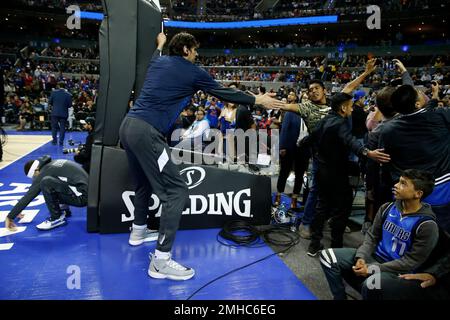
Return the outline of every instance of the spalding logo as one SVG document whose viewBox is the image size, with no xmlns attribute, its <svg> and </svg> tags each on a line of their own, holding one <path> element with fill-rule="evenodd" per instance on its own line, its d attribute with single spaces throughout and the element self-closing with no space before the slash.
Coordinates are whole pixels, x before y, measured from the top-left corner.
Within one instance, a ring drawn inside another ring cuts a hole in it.
<svg viewBox="0 0 450 320">
<path fill-rule="evenodd" d="M 180 171 L 180 174 L 185 176 L 185 180 L 188 187 L 188 189 L 192 189 L 198 186 L 202 183 L 206 176 L 206 172 L 203 168 L 199 167 L 191 166 L 193 167 L 187 167 Z"/>
</svg>

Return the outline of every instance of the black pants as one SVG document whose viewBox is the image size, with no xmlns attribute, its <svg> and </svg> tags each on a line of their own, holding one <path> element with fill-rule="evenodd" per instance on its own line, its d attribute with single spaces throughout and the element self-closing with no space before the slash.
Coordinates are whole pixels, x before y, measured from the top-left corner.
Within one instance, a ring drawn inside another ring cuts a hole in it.
<svg viewBox="0 0 450 320">
<path fill-rule="evenodd" d="M 78 187 L 75 191 L 71 189 L 69 184 L 66 182 L 54 177 L 47 176 L 42 179 L 40 183 L 41 190 L 45 200 L 46 204 L 51 216 L 51 220 L 57 219 L 61 216 L 60 204 L 65 204 L 78 207 L 83 207 L 87 205 L 87 186 L 82 188 Z"/>
<path fill-rule="evenodd" d="M 354 273 L 352 267 L 355 263 L 355 256 L 357 249 L 351 248 L 342 248 L 338 249 L 326 249 L 321 252 L 320 257 L 321 265 L 326 277 L 331 291 L 335 300 L 346 300 L 345 286 L 343 280 L 349 285 L 362 294 L 363 299 L 368 300 L 446 300 L 450 299 L 450 293 L 444 283 L 438 281 L 435 285 L 424 289 L 420 285 L 421 282 L 417 280 L 407 280 L 399 278 L 397 273 L 387 272 L 380 272 L 366 278 L 358 276 Z M 372 256 L 366 259 L 366 263 L 370 265 L 374 263 L 382 263 L 376 257 Z"/>
<path fill-rule="evenodd" d="M 59 136 L 59 145 L 63 145 L 64 140 L 65 136 L 65 128 L 67 120 L 67 118 L 61 117 L 51 116 L 51 122 L 53 143 L 56 144 L 57 142 L 57 133 L 58 129 L 60 133 Z"/>
<path fill-rule="evenodd" d="M 420 287 L 421 281 L 417 280 L 407 280 L 399 278 L 397 274 L 387 273 L 382 272 L 380 275 L 380 290 L 371 290 L 366 286 L 362 286 L 361 293 L 364 300 L 450 300 L 450 292 L 448 287 L 438 280 L 436 284 L 426 288 Z"/>
<path fill-rule="evenodd" d="M 298 195 L 301 190 L 303 182 L 303 177 L 304 173 L 307 169 L 308 164 L 309 160 L 309 155 L 304 152 L 299 148 L 294 149 L 296 150 L 290 151 L 288 150 L 284 156 L 280 156 L 280 170 L 278 179 L 277 184 L 277 191 L 280 193 L 284 192 L 285 188 L 286 182 L 293 167 L 295 172 L 295 181 L 293 191 L 293 195 Z"/>
<path fill-rule="evenodd" d="M 147 219 L 149 202 L 152 192 L 156 194 L 162 203 L 162 211 L 160 220 L 159 237 L 156 249 L 160 251 L 167 252 L 171 250 L 179 224 L 180 219 L 188 196 L 186 183 L 181 176 L 178 167 L 170 159 L 170 150 L 165 140 L 164 136 L 151 125 L 142 120 L 130 117 L 126 117 L 121 124 L 120 133 L 120 139 L 126 151 L 129 164 L 129 169 L 135 181 L 136 185 L 134 203 L 135 208 L 134 215 L 135 215 L 134 224 L 139 225 L 147 225 Z"/>
<path fill-rule="evenodd" d="M 351 212 L 353 199 L 352 189 L 349 183 L 348 175 L 339 175 L 320 164 L 317 174 L 318 197 L 315 216 L 311 225 L 312 235 L 311 245 L 318 246 L 323 236 L 323 228 L 325 223 L 329 218 L 333 218 L 331 224 L 331 248 L 339 248 L 343 246 L 343 237 L 346 225 Z"/>
</svg>

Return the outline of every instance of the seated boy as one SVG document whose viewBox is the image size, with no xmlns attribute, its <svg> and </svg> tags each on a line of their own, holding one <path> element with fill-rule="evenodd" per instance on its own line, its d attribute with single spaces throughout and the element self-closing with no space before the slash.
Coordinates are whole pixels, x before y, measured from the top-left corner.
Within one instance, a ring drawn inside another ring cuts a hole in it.
<svg viewBox="0 0 450 320">
<path fill-rule="evenodd" d="M 396 277 L 400 274 L 412 273 L 419 269 L 428 258 L 438 240 L 438 227 L 435 220 L 435 216 L 429 205 L 420 201 L 433 192 L 434 180 L 431 174 L 418 170 L 405 170 L 393 190 L 396 201 L 384 204 L 379 210 L 375 218 L 372 226 L 367 233 L 363 243 L 358 249 L 352 248 L 330 249 L 322 250 L 320 254 L 320 261 L 335 300 L 346 300 L 346 295 L 343 280 L 353 287 L 359 289 L 363 288 L 378 289 L 377 281 L 374 277 L 370 278 L 371 283 L 367 283 L 367 278 L 374 272 L 380 273 L 379 277 Z"/>
</svg>

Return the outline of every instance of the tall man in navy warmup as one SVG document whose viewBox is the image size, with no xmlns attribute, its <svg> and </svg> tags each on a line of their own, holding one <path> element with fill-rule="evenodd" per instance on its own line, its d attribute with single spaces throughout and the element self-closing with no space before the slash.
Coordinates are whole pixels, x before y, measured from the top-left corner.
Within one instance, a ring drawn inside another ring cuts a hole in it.
<svg viewBox="0 0 450 320">
<path fill-rule="evenodd" d="M 243 104 L 258 104 L 268 107 L 279 108 L 285 104 L 266 95 L 253 96 L 232 88 L 224 88 L 218 83 L 204 70 L 194 64 L 197 54 L 198 43 L 192 34 L 180 33 L 174 36 L 169 44 L 169 56 L 159 56 L 166 41 L 165 35 L 161 32 L 157 38 L 157 49 L 150 62 L 145 80 L 140 95 L 122 123 L 120 130 L 120 140 L 126 151 L 131 173 L 136 183 L 134 220 L 129 241 L 130 245 L 139 245 L 146 241 L 157 240 L 155 253 L 152 257 L 148 272 L 148 276 L 159 279 L 188 280 L 196 274 L 192 268 L 185 267 L 171 259 L 171 250 L 188 194 L 186 183 L 180 175 L 179 169 L 170 159 L 170 150 L 165 138 L 181 112 L 190 102 L 193 94 L 201 90 L 228 102 Z M 152 192 L 158 196 L 162 203 L 159 234 L 147 230 L 148 203 Z"/>
<path fill-rule="evenodd" d="M 61 82 L 57 84 L 57 88 L 51 94 L 49 99 L 49 103 L 52 107 L 51 116 L 52 138 L 53 138 L 52 144 L 55 145 L 57 144 L 57 136 L 58 126 L 60 131 L 59 140 L 59 145 L 63 146 L 65 134 L 65 128 L 68 116 L 68 110 L 72 105 L 72 97 L 70 93 L 65 89 L 65 84 Z"/>
</svg>

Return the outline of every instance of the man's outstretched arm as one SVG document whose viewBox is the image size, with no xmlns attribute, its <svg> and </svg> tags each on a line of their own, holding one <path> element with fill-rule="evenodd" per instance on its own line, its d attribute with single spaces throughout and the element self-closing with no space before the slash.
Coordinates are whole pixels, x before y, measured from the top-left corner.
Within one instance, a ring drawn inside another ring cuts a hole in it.
<svg viewBox="0 0 450 320">
<path fill-rule="evenodd" d="M 369 60 L 366 64 L 366 68 L 364 72 L 362 74 L 352 81 L 345 86 L 342 91 L 344 93 L 351 94 L 355 89 L 359 87 L 364 80 L 376 69 L 376 65 L 375 65 L 377 60 L 378 59 L 374 58 Z"/>
</svg>

